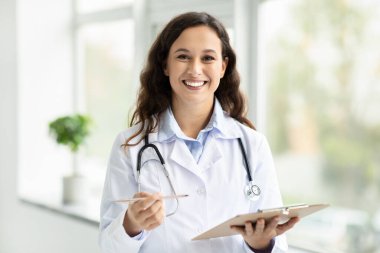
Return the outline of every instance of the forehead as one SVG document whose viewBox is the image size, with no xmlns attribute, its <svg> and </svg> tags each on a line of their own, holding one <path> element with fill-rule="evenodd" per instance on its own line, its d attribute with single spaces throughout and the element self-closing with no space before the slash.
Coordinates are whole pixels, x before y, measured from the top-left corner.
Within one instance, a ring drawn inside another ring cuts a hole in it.
<svg viewBox="0 0 380 253">
<path fill-rule="evenodd" d="M 170 49 L 170 52 L 173 52 L 180 48 L 186 49 L 190 51 L 194 51 L 201 50 L 201 51 L 208 50 L 213 50 L 217 52 L 217 53 L 221 53 L 222 48 L 222 44 L 216 32 L 211 28 L 207 26 L 197 26 L 195 27 L 191 27 L 184 30 L 176 40 L 175 40 Z"/>
</svg>

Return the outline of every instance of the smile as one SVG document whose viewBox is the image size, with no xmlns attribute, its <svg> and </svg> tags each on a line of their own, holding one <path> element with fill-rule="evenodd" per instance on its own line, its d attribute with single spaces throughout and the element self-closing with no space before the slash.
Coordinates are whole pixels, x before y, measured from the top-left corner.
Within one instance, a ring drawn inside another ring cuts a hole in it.
<svg viewBox="0 0 380 253">
<path fill-rule="evenodd" d="M 207 81 L 182 81 L 185 85 L 193 87 L 200 87 L 207 83 Z"/>
</svg>

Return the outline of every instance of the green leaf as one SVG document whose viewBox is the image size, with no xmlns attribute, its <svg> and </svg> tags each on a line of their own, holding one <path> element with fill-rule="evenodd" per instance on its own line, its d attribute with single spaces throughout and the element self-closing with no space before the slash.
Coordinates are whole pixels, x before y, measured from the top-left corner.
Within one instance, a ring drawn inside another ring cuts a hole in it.
<svg viewBox="0 0 380 253">
<path fill-rule="evenodd" d="M 49 131 L 54 137 L 57 143 L 59 144 L 68 146 L 73 153 L 77 152 L 79 148 L 84 142 L 90 133 L 89 128 L 90 128 L 91 120 L 89 116 L 78 114 L 70 115 L 60 117 L 49 123 Z"/>
</svg>

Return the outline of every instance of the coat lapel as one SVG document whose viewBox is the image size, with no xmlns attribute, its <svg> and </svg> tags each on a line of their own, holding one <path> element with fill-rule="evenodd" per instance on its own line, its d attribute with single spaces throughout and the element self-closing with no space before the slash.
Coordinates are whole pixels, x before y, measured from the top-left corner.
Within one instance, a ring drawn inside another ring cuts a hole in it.
<svg viewBox="0 0 380 253">
<path fill-rule="evenodd" d="M 202 173 L 206 170 L 210 168 L 223 157 L 220 148 L 217 144 L 217 140 L 212 136 L 210 135 L 206 143 L 201 157 L 198 164 L 196 163 L 189 150 L 185 143 L 181 140 L 175 140 L 170 151 L 169 158 L 172 161 L 196 175 L 203 178 Z"/>
<path fill-rule="evenodd" d="M 183 140 L 176 139 L 173 144 L 171 149 L 169 152 L 169 159 L 184 168 L 196 175 L 200 177 L 201 177 L 201 172 L 199 169 L 197 164 L 191 154 L 190 151 Z"/>
<path fill-rule="evenodd" d="M 206 170 L 210 168 L 218 161 L 222 158 L 222 153 L 220 149 L 219 145 L 217 145 L 217 141 L 213 135 L 208 136 L 202 155 L 199 161 L 198 166 L 202 172 L 203 171 Z"/>
</svg>

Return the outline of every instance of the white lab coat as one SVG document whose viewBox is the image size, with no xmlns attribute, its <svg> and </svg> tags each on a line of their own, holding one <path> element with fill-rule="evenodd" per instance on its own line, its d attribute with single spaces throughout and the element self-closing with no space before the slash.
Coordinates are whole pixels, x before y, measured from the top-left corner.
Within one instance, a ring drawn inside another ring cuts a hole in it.
<svg viewBox="0 0 380 253">
<path fill-rule="evenodd" d="M 179 208 L 174 215 L 165 218 L 163 224 L 151 231 L 143 234 L 142 239 L 130 238 L 126 233 L 122 225 L 128 205 L 111 202 L 112 201 L 131 197 L 137 192 L 136 173 L 137 153 L 144 144 L 144 140 L 135 147 L 129 147 L 126 152 L 121 146 L 130 135 L 136 131 L 137 126 L 128 129 L 118 135 L 114 144 L 109 161 L 101 207 L 100 244 L 103 253 L 139 252 L 143 253 L 162 252 L 200 253 L 216 252 L 220 253 L 245 252 L 251 252 L 240 235 L 197 241 L 190 240 L 200 233 L 238 214 L 257 211 L 258 208 L 266 208 L 277 207 L 282 205 L 276 174 L 270 149 L 264 136 L 225 115 L 225 123 L 224 134 L 216 131 L 210 133 L 205 144 L 202 155 L 197 165 L 183 139 L 176 138 L 158 142 L 157 133 L 150 133 L 149 142 L 155 144 L 162 154 L 166 162 L 166 166 L 177 194 L 190 194 L 187 198 L 179 199 Z M 142 191 L 153 193 L 160 192 L 164 195 L 172 194 L 170 188 L 158 158 L 152 148 L 148 148 L 144 153 L 142 160 L 141 179 Z M 237 140 L 238 136 L 242 138 L 252 172 L 253 180 L 261 189 L 261 198 L 254 202 L 247 200 L 244 193 L 244 188 L 248 181 L 241 150 Z M 287 252 L 287 243 L 284 235 L 276 237 L 273 252 Z M 167 213 L 175 208 L 175 200 L 165 200 L 165 206 Z"/>
</svg>

